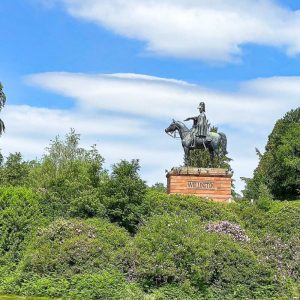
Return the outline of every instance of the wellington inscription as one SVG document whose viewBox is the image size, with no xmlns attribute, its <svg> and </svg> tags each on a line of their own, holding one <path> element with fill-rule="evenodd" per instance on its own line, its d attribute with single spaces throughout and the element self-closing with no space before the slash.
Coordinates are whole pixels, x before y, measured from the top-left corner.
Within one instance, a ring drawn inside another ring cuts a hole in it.
<svg viewBox="0 0 300 300">
<path fill-rule="evenodd" d="M 213 190 L 214 188 L 214 183 L 209 181 L 188 181 L 187 183 L 187 187 L 191 189 L 195 189 L 208 190 Z"/>
</svg>

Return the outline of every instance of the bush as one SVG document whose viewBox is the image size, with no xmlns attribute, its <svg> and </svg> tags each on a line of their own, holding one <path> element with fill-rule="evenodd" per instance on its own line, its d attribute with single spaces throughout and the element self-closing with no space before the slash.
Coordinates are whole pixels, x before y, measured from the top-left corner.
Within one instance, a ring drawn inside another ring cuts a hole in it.
<svg viewBox="0 0 300 300">
<path fill-rule="evenodd" d="M 105 220 L 97 220 L 93 219 L 85 221 L 59 219 L 52 223 L 47 227 L 39 230 L 34 238 L 26 250 L 23 260 L 21 261 L 20 268 L 23 274 L 30 273 L 42 276 L 54 275 L 59 276 L 70 276 L 81 273 L 90 272 L 98 272 L 111 266 L 116 267 L 120 266 L 119 262 L 121 258 L 122 250 L 128 241 L 128 236 L 125 230 L 121 229 Z"/>
<path fill-rule="evenodd" d="M 266 230 L 268 222 L 267 213 L 265 210 L 260 209 L 257 205 L 253 205 L 247 202 L 239 202 L 239 204 L 230 206 L 234 212 L 235 212 L 239 219 L 239 223 L 242 227 L 246 229 L 251 239 L 252 238 L 259 238 Z"/>
<path fill-rule="evenodd" d="M 284 204 L 278 203 L 272 207 L 272 209 L 268 212 L 267 219 L 267 231 L 286 240 L 291 239 L 293 235 L 298 234 L 300 230 L 300 206 L 292 203 L 285 202 Z"/>
<path fill-rule="evenodd" d="M 268 188 L 265 184 L 261 183 L 259 189 L 258 197 L 257 202 L 257 207 L 266 211 L 267 211 L 271 208 L 273 200 L 273 198 Z"/>
<path fill-rule="evenodd" d="M 227 221 L 219 221 L 221 222 L 214 223 L 210 223 L 206 226 L 206 230 L 209 232 L 213 232 L 226 234 L 230 236 L 234 239 L 238 241 L 248 242 L 250 240 L 248 236 L 247 236 L 245 232 L 239 225 L 231 223 Z"/>
<path fill-rule="evenodd" d="M 43 297 L 44 296 L 55 297 L 60 297 L 68 294 L 70 287 L 70 283 L 67 278 L 55 277 L 51 277 L 48 276 L 44 277 L 33 277 L 28 280 L 24 280 L 21 286 L 15 289 L 14 292 L 22 295 L 31 296 L 39 296 Z"/>
<path fill-rule="evenodd" d="M 278 274 L 283 281 L 288 281 L 289 279 L 298 280 L 300 277 L 300 237 L 299 233 L 288 240 L 283 240 L 282 238 L 270 235 L 269 234 L 261 238 L 261 240 L 257 241 L 255 250 L 260 257 L 260 261 L 261 260 L 268 264 L 274 269 L 278 270 Z"/>
<path fill-rule="evenodd" d="M 147 224 L 140 229 L 128 251 L 129 276 L 140 282 L 146 287 L 151 286 L 159 286 L 172 283 L 182 283 L 189 281 L 202 295 L 206 295 L 210 292 L 221 291 L 225 295 L 234 295 L 241 287 L 245 288 L 241 296 L 253 297 L 262 285 L 274 288 L 274 278 L 271 271 L 259 262 L 254 254 L 247 245 L 235 242 L 232 238 L 224 234 L 210 233 L 206 232 L 203 224 L 196 214 L 166 215 L 152 217 Z"/>
<path fill-rule="evenodd" d="M 183 300 L 181 299 L 188 300 L 203 300 L 204 298 L 198 292 L 188 284 L 186 283 L 182 285 L 180 285 L 170 284 L 151 291 L 152 293 L 145 299 L 158 300 Z"/>
<path fill-rule="evenodd" d="M 101 217 L 105 217 L 106 215 L 106 211 L 105 207 L 102 203 L 101 198 L 101 196 L 97 190 L 88 190 L 90 191 L 85 191 L 81 192 L 79 196 L 71 200 L 70 207 L 70 215 L 73 217 L 86 218 Z"/>
<path fill-rule="evenodd" d="M 108 271 L 104 271 L 97 274 L 88 274 L 78 275 L 74 276 L 71 280 L 71 285 L 70 290 L 66 298 L 71 300 L 75 299 L 82 300 L 80 299 L 95 300 L 101 299 L 124 300 L 135 300 L 143 299 L 143 294 L 137 285 L 132 283 L 128 283 L 124 277 L 124 275 L 117 271 L 112 270 Z"/>
<path fill-rule="evenodd" d="M 153 190 L 148 190 L 145 199 L 143 203 L 143 217 L 144 221 L 150 216 L 167 213 L 183 213 L 183 212 L 196 214 L 202 221 L 217 221 L 226 220 L 234 222 L 240 222 L 236 214 L 232 210 L 233 203 L 229 205 L 206 200 L 195 196 L 179 195 L 171 195 L 161 192 Z"/>
<path fill-rule="evenodd" d="M 28 235 L 36 229 L 36 227 L 44 222 L 37 194 L 30 189 L 18 187 L 0 187 L 0 255 L 9 255 L 13 260 L 17 261 L 20 259 L 24 246 L 24 242 Z"/>
<path fill-rule="evenodd" d="M 79 274 L 69 277 L 32 277 L 29 281 L 24 281 L 21 287 L 14 292 L 24 295 L 46 296 L 53 297 L 63 297 L 65 299 L 82 299 L 91 300 L 98 299 L 127 300 L 142 299 L 143 293 L 136 284 L 130 283 L 127 282 L 123 274 L 113 268 L 109 270 L 103 270 L 96 274 Z"/>
<path fill-rule="evenodd" d="M 140 177 L 138 173 L 140 168 L 138 160 L 133 160 L 130 162 L 124 160 L 112 167 L 112 173 L 104 188 L 103 192 L 105 196 L 103 202 L 106 208 L 109 217 L 111 221 L 116 223 L 125 228 L 131 233 L 135 232 L 141 219 L 142 209 L 142 204 L 144 200 L 146 191 L 146 184 Z"/>
</svg>

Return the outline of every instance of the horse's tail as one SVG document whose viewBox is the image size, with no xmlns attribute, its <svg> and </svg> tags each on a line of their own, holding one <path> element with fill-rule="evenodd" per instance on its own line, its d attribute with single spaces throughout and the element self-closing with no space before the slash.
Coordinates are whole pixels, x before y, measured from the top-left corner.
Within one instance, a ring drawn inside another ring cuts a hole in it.
<svg viewBox="0 0 300 300">
<path fill-rule="evenodd" d="M 221 138 L 221 140 L 222 152 L 224 156 L 227 154 L 228 154 L 227 149 L 227 138 L 225 134 L 221 132 L 219 132 L 219 134 Z"/>
</svg>

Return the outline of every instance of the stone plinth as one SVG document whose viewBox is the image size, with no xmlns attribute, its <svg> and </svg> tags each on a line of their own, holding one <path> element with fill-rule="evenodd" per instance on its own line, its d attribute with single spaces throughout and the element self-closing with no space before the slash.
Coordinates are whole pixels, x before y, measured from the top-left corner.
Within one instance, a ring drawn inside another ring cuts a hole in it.
<svg viewBox="0 0 300 300">
<path fill-rule="evenodd" d="M 209 199 L 220 202 L 231 202 L 231 193 L 232 173 L 225 169 L 219 168 L 203 168 L 183 167 L 178 168 L 172 168 L 172 170 L 167 173 L 167 189 L 169 194 L 182 194 L 193 195 Z"/>
</svg>

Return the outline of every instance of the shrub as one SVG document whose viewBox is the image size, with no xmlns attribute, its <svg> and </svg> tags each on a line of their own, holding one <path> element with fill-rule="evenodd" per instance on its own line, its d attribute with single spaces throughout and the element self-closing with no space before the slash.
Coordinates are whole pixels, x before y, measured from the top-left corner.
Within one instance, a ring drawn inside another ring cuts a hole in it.
<svg viewBox="0 0 300 300">
<path fill-rule="evenodd" d="M 145 299 L 158 300 L 183 300 L 181 299 L 188 300 L 202 300 L 204 299 L 202 295 L 195 289 L 190 286 L 190 285 L 186 283 L 181 285 L 170 284 L 151 291 L 152 293 L 147 296 L 149 297 L 145 297 Z"/>
<path fill-rule="evenodd" d="M 166 215 L 152 217 L 146 225 L 141 228 L 135 238 L 132 245 L 128 251 L 129 276 L 133 279 L 140 281 L 145 286 L 159 286 L 169 283 L 182 283 L 188 280 L 201 293 L 207 295 L 209 290 L 216 291 L 222 290 L 225 295 L 233 295 L 241 285 L 244 289 L 244 296 L 252 297 L 261 285 L 274 287 L 273 275 L 271 271 L 260 264 L 255 255 L 247 246 L 236 242 L 231 238 L 223 234 L 209 233 L 204 230 L 204 225 L 196 214 Z"/>
<path fill-rule="evenodd" d="M 112 173 L 109 180 L 107 181 L 103 192 L 105 196 L 103 202 L 106 208 L 109 217 L 111 221 L 116 223 L 125 228 L 131 233 L 135 232 L 140 221 L 142 212 L 141 210 L 146 191 L 146 184 L 140 177 L 138 173 L 140 168 L 138 160 L 133 160 L 130 162 L 123 160 L 112 167 Z"/>
<path fill-rule="evenodd" d="M 153 190 L 148 190 L 145 199 L 143 203 L 143 216 L 144 220 L 151 216 L 167 213 L 183 213 L 183 212 L 196 214 L 202 221 L 216 221 L 227 220 L 235 222 L 238 222 L 239 220 L 236 215 L 232 210 L 232 204 L 228 205 L 211 201 L 206 200 L 195 196 L 179 195 L 171 195 L 161 192 Z"/>
<path fill-rule="evenodd" d="M 117 271 L 113 270 L 105 271 L 96 274 L 86 274 L 78 275 L 74 276 L 71 280 L 70 286 L 70 290 L 68 294 L 65 298 L 71 300 L 75 299 L 82 300 L 80 299 L 93 300 L 103 299 L 122 300 L 138 300 L 143 299 L 143 293 L 136 284 L 132 283 L 128 283 L 124 277 L 124 275 Z"/>
<path fill-rule="evenodd" d="M 23 281 L 22 285 L 13 292 L 23 295 L 30 296 L 39 296 L 60 297 L 68 294 L 70 288 L 70 284 L 68 278 L 56 277 L 51 277 L 48 276 L 44 277 L 32 277 L 28 280 Z"/>
<path fill-rule="evenodd" d="M 111 266 L 118 267 L 122 249 L 128 241 L 128 235 L 124 230 L 104 220 L 97 220 L 93 219 L 85 221 L 60 219 L 55 221 L 45 228 L 39 230 L 34 238 L 26 250 L 25 254 L 20 266 L 20 270 L 24 273 L 33 273 L 41 276 L 52 275 L 60 276 L 62 275 L 67 276 L 87 272 L 97 272 Z"/>
<path fill-rule="evenodd" d="M 265 184 L 261 183 L 259 189 L 258 198 L 256 203 L 258 208 L 268 211 L 271 207 L 272 206 L 273 198 L 268 188 Z"/>
<path fill-rule="evenodd" d="M 52 276 L 38 277 L 40 276 L 33 276 L 23 279 L 22 285 L 12 291 L 16 293 L 28 296 L 38 296 L 61 297 L 64 299 L 84 299 L 88 300 L 99 299 L 127 300 L 142 299 L 143 292 L 141 290 L 136 284 L 127 282 L 123 274 L 119 271 L 115 269 L 109 269 L 107 270 L 103 270 L 93 274 L 77 274 L 70 277 Z"/>
<path fill-rule="evenodd" d="M 279 275 L 284 281 L 291 279 L 298 280 L 300 277 L 300 237 L 299 233 L 288 240 L 284 240 L 279 237 L 268 235 L 261 238 L 261 240 L 257 241 L 255 250 L 260 257 L 260 261 L 261 260 L 269 264 L 272 268 L 277 270 Z"/>
<path fill-rule="evenodd" d="M 290 239 L 293 235 L 299 233 L 300 229 L 300 206 L 298 206 L 285 202 L 283 206 L 280 202 L 271 209 L 268 213 L 267 218 L 267 228 L 268 232 L 272 233 L 286 240 Z"/>
<path fill-rule="evenodd" d="M 247 230 L 248 234 L 253 237 L 258 238 L 265 232 L 268 224 L 267 212 L 264 210 L 260 209 L 257 205 L 253 205 L 247 202 L 239 202 L 239 204 L 230 206 L 232 207 L 230 208 L 235 212 L 238 217 L 240 225 Z"/>
<path fill-rule="evenodd" d="M 37 194 L 30 189 L 18 187 L 0 187 L 0 255 L 10 255 L 16 262 L 20 259 L 22 251 L 24 247 L 24 241 L 31 232 L 34 231 L 37 226 L 44 222 L 41 211 Z"/>
<path fill-rule="evenodd" d="M 235 240 L 240 241 L 248 242 L 250 240 L 243 229 L 238 225 L 237 224 L 233 224 L 227 221 L 221 221 L 217 223 L 210 223 L 206 226 L 206 230 L 209 232 L 223 233 L 228 235 L 235 239 Z"/>
<path fill-rule="evenodd" d="M 73 217 L 86 218 L 101 217 L 105 217 L 106 213 L 106 211 L 105 207 L 102 203 L 101 200 L 101 196 L 97 190 L 93 189 L 92 190 L 86 191 L 81 192 L 79 196 L 71 200 L 70 207 L 70 215 Z"/>
</svg>

